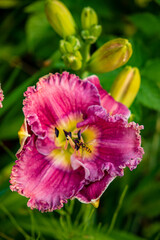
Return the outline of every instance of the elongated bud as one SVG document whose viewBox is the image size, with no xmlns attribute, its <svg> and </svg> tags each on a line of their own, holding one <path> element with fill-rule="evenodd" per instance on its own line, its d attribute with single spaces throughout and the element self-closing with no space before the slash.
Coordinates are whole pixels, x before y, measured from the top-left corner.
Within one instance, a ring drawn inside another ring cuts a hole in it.
<svg viewBox="0 0 160 240">
<path fill-rule="evenodd" d="M 67 36 L 74 35 L 76 32 L 76 25 L 73 18 L 71 14 L 67 8 L 62 2 L 55 0 L 46 0 L 45 3 L 45 10 L 47 18 L 49 22 L 53 28 L 61 37 L 66 38 Z"/>
<path fill-rule="evenodd" d="M 86 7 L 82 10 L 81 19 L 81 24 L 83 29 L 88 29 L 94 25 L 98 24 L 98 18 L 96 12 L 90 7 Z"/>
<path fill-rule="evenodd" d="M 138 68 L 135 67 L 133 68 L 129 66 L 127 66 L 120 72 L 112 86 L 111 90 L 111 94 L 115 100 L 120 102 L 127 106 L 128 107 L 130 107 L 136 96 L 138 92 L 140 85 L 141 80 L 140 75 Z"/>
<path fill-rule="evenodd" d="M 128 61 L 132 54 L 132 47 L 128 40 L 126 39 L 118 38 L 120 39 L 115 39 L 110 41 L 106 43 L 95 52 L 94 53 L 91 57 L 89 62 L 88 63 L 87 70 L 88 70 L 94 73 L 101 73 L 108 72 L 120 67 L 126 63 Z"/>
</svg>

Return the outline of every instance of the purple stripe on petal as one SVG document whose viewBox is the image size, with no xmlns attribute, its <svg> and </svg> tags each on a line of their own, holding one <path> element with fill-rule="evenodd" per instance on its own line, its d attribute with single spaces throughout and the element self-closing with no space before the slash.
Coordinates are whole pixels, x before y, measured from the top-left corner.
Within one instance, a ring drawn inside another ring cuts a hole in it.
<svg viewBox="0 0 160 240">
<path fill-rule="evenodd" d="M 80 201 L 84 203 L 89 203 L 98 199 L 99 199 L 108 186 L 114 179 L 114 177 L 111 177 L 106 171 L 104 176 L 101 180 L 94 182 L 92 182 L 87 185 L 84 186 L 81 191 L 77 193 L 76 198 Z"/>
<path fill-rule="evenodd" d="M 16 161 L 16 165 L 12 167 L 12 171 L 10 183 L 12 184 L 10 187 L 12 191 L 16 191 L 28 198 L 30 198 L 28 202 L 28 206 L 32 208 L 36 208 L 42 211 L 53 211 L 54 209 L 61 208 L 65 202 L 69 199 L 74 197 L 76 193 L 80 191 L 84 185 L 84 171 L 82 167 L 81 167 L 76 170 L 65 171 L 65 170 L 54 167 L 54 159 L 50 160 L 46 157 L 38 152 L 35 146 L 35 136 L 32 136 L 21 152 L 18 156 L 19 160 Z"/>
<path fill-rule="evenodd" d="M 97 76 L 95 75 L 94 75 L 84 79 L 92 83 L 96 86 L 98 90 L 100 95 L 101 103 L 102 107 L 104 107 L 110 115 L 121 114 L 126 117 L 129 118 L 130 114 L 130 112 L 128 108 L 126 106 L 119 102 L 115 101 L 113 97 L 108 94 L 106 90 L 105 90 L 101 87 L 100 82 Z"/>
<path fill-rule="evenodd" d="M 64 72 L 62 75 L 58 74 L 50 74 L 41 78 L 37 84 L 37 87 L 29 87 L 25 94 L 24 106 L 23 111 L 28 123 L 31 127 L 32 131 L 41 138 L 45 138 L 47 130 L 50 126 L 54 126 L 58 120 L 65 117 L 72 113 L 77 113 L 85 115 L 88 107 L 92 105 L 100 105 L 100 101 L 98 92 L 95 86 L 91 83 L 82 81 L 75 75 Z"/>
</svg>

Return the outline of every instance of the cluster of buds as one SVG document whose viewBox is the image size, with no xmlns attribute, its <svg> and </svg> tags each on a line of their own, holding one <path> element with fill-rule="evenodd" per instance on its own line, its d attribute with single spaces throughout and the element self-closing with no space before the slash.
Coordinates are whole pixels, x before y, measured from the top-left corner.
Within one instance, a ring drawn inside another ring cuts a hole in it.
<svg viewBox="0 0 160 240">
<path fill-rule="evenodd" d="M 74 70 L 79 70 L 81 68 L 82 64 L 82 58 L 81 54 L 79 50 L 81 46 L 79 39 L 74 36 L 70 36 L 65 40 L 61 40 L 60 43 L 60 50 L 62 54 L 62 57 L 66 66 L 72 68 Z"/>
<path fill-rule="evenodd" d="M 132 54 L 132 47 L 130 43 L 127 39 L 118 38 L 107 42 L 97 50 L 90 56 L 89 49 L 90 51 L 90 45 L 96 42 L 102 31 L 101 25 L 98 25 L 98 18 L 96 13 L 91 7 L 87 7 L 82 10 L 81 19 L 81 24 L 82 28 L 81 32 L 81 36 L 78 35 L 77 27 L 72 15 L 65 5 L 61 2 L 57 0 L 46 0 L 45 9 L 48 20 L 51 25 L 56 32 L 64 39 L 60 41 L 60 49 L 62 56 L 64 62 L 67 67 L 75 71 L 82 69 L 84 71 L 88 71 L 94 73 L 103 73 L 107 72 L 112 71 L 122 66 L 127 63 L 130 58 Z M 118 101 L 124 103 L 128 108 L 131 105 L 139 89 L 140 83 L 140 76 L 138 68 L 126 67 L 120 73 L 114 83 L 111 90 L 111 95 Z"/>
<path fill-rule="evenodd" d="M 87 7 L 83 9 L 81 16 L 81 23 L 83 31 L 82 29 L 81 33 L 82 37 L 87 43 L 91 44 L 95 43 L 99 36 L 100 36 L 102 29 L 101 25 L 98 25 L 98 18 L 96 13 L 92 8 L 88 7 Z"/>
</svg>

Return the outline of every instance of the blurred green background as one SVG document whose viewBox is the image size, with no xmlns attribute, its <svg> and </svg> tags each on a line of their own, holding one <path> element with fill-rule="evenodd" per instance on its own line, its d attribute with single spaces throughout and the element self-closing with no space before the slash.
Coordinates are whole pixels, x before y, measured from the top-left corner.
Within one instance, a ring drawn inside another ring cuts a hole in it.
<svg viewBox="0 0 160 240">
<path fill-rule="evenodd" d="M 57 239 L 136 240 L 146 239 L 155 240 L 160 240 L 160 124 L 160 8 L 160 0 L 97 0 L 78 0 L 74 1 L 68 0 L 63 1 L 72 13 L 76 22 L 81 29 L 80 16 L 83 7 L 90 6 L 96 11 L 103 29 L 100 38 L 92 47 L 92 52 L 108 40 L 119 37 L 128 38 L 133 47 L 133 55 L 127 64 L 140 69 L 142 80 L 140 90 L 131 108 L 135 121 L 145 126 L 142 132 L 142 142 L 145 152 L 143 160 L 136 170 L 131 172 L 126 168 L 124 177 L 113 181 L 101 198 L 99 208 L 95 210 L 93 206 L 81 204 L 77 200 L 70 202 L 61 210 L 50 213 L 41 213 L 37 210 L 31 211 L 26 205 L 27 199 L 16 193 L 12 193 L 9 188 L 9 174 L 16 158 L 15 154 L 19 147 L 19 143 L 17 133 L 23 121 L 22 105 L 23 93 L 27 87 L 35 84 L 40 77 L 50 72 L 61 72 L 66 69 L 58 50 L 60 37 L 54 31 L 47 21 L 44 11 L 44 1 L 23 0 L 0 0 L 0 80 L 5 97 L 3 107 L 0 111 L 0 239 L 14 240 L 29 239 Z M 122 68 L 111 72 L 98 75 L 104 88 L 109 91 L 114 79 Z M 113 231 L 107 232 L 113 223 Z"/>
</svg>

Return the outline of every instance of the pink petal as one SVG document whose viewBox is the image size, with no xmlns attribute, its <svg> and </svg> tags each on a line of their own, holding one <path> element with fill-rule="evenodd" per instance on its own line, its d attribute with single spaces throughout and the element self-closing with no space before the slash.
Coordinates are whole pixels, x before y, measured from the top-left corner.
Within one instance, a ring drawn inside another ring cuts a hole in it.
<svg viewBox="0 0 160 240">
<path fill-rule="evenodd" d="M 94 75 L 84 79 L 92 83 L 96 86 L 98 90 L 100 95 L 101 103 L 102 107 L 104 107 L 110 115 L 120 114 L 128 118 L 129 118 L 130 114 L 130 112 L 128 108 L 126 106 L 119 102 L 115 101 L 113 97 L 108 94 L 106 90 L 105 90 L 101 87 L 100 82 L 97 76 L 95 75 Z"/>
<path fill-rule="evenodd" d="M 13 167 L 10 181 L 12 185 L 10 187 L 12 191 L 18 191 L 18 193 L 27 197 L 30 198 L 28 202 L 28 206 L 32 208 L 36 208 L 41 211 L 52 211 L 55 209 L 60 208 L 64 205 L 62 204 L 67 202 L 67 199 L 74 197 L 77 192 L 83 187 L 84 183 L 84 171 L 82 167 L 81 167 L 76 170 L 67 169 L 59 168 L 54 165 L 54 159 L 50 159 L 43 155 L 38 152 L 35 146 L 35 136 L 32 136 L 21 152 L 18 156 L 19 160 L 16 161 L 16 165 Z"/>
<path fill-rule="evenodd" d="M 84 186 L 81 191 L 77 193 L 76 198 L 80 201 L 85 203 L 89 203 L 96 200 L 100 198 L 103 193 L 109 185 L 114 179 L 114 177 L 111 177 L 106 171 L 104 176 L 101 180 L 94 182 L 92 182 L 87 185 Z"/>
<path fill-rule="evenodd" d="M 33 132 L 43 138 L 46 136 L 47 129 L 51 126 L 56 124 L 57 121 L 67 116 L 72 113 L 76 113 L 85 115 L 88 107 L 92 105 L 100 105 L 99 95 L 97 90 L 95 86 L 91 83 L 82 81 L 75 75 L 65 72 L 61 74 L 50 74 L 41 78 L 37 84 L 37 87 L 29 87 L 25 94 L 26 98 L 24 101 L 24 107 L 23 109 L 25 117 Z"/>
<path fill-rule="evenodd" d="M 1 88 L 1 84 L 0 87 L 0 108 L 2 108 L 3 107 L 2 102 L 4 98 L 3 91 Z"/>
<path fill-rule="evenodd" d="M 139 134 L 141 129 L 144 127 L 132 122 L 128 124 L 127 119 L 120 115 L 111 116 L 106 114 L 105 110 L 99 106 L 91 106 L 88 110 L 88 118 L 82 122 L 77 124 L 79 128 L 88 126 L 93 128 L 99 133 L 95 139 L 98 144 L 96 148 L 95 153 L 92 160 L 85 159 L 81 160 L 83 164 L 87 170 L 87 177 L 88 181 L 96 181 L 101 179 L 104 175 L 105 170 L 113 177 L 123 175 L 123 168 L 128 166 L 131 170 L 137 167 L 142 158 L 144 152 L 141 146 L 141 138 Z"/>
</svg>

